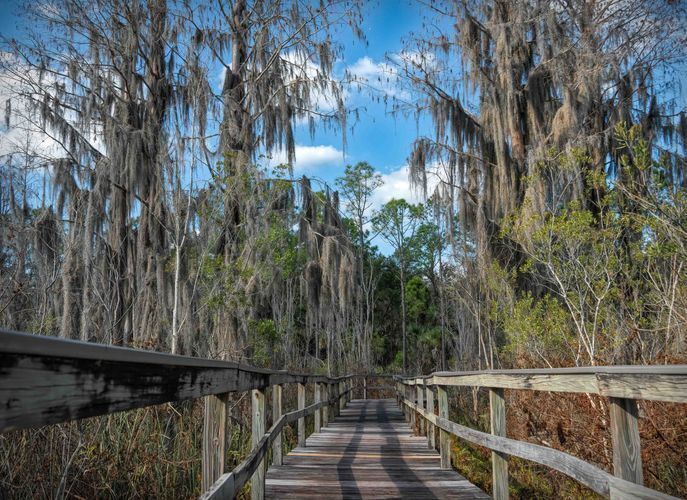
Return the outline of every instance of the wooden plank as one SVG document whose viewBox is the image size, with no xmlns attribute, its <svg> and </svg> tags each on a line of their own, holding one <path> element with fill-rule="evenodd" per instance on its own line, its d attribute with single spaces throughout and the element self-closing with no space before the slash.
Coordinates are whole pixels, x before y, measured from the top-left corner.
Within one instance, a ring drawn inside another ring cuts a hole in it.
<svg viewBox="0 0 687 500">
<path fill-rule="evenodd" d="M 424 381 L 433 385 L 487 387 L 558 392 L 593 393 L 611 397 L 677 402 L 687 402 L 687 365 L 637 365 L 635 366 L 616 366 L 515 370 L 503 370 L 452 372 L 439 372 L 420 378 L 415 377 L 403 379 L 404 383 L 410 385 L 419 385 Z"/>
<path fill-rule="evenodd" d="M 0 432 L 51 424 L 175 401 L 179 401 L 211 395 L 265 388 L 276 383 L 308 383 L 329 381 L 327 377 L 297 374 L 259 369 L 224 361 L 211 360 L 81 342 L 0 330 Z M 348 380 L 350 376 L 331 380 Z"/>
<path fill-rule="evenodd" d="M 201 482 L 202 492 L 210 489 L 215 482 L 224 472 L 227 413 L 227 394 L 222 394 L 217 396 L 213 395 L 204 397 L 204 414 L 202 448 L 202 478 Z"/>
<path fill-rule="evenodd" d="M 257 448 L 264 436 L 265 432 L 265 395 L 264 391 L 258 390 L 252 390 L 252 443 L 253 449 Z M 251 496 L 252 500 L 264 500 L 265 476 L 266 470 L 264 456 L 259 462 L 257 469 L 252 476 L 251 481 Z"/>
<path fill-rule="evenodd" d="M 639 399 L 682 403 L 687 403 L 687 377 L 683 374 L 661 374 L 647 373 L 627 374 L 601 373 L 597 375 L 599 388 L 599 394 L 610 397 L 641 400 Z"/>
<path fill-rule="evenodd" d="M 306 398 L 306 386 L 299 383 L 297 387 L 297 399 L 298 409 L 301 410 L 305 408 Z M 305 446 L 306 439 L 305 432 L 305 418 L 299 418 L 297 428 L 298 426 L 298 446 Z"/>
<path fill-rule="evenodd" d="M 322 410 L 318 409 L 314 415 L 314 432 L 316 433 L 320 432 L 322 425 Z M 321 402 L 322 398 L 322 384 L 316 383 L 314 390 L 314 399 L 315 403 Z"/>
<path fill-rule="evenodd" d="M 440 431 L 440 447 L 441 465 L 442 469 L 451 469 L 451 462 L 450 437 L 446 429 L 442 428 Z M 449 415 L 448 397 L 446 389 L 441 386 L 437 386 L 437 395 L 439 415 L 442 418 L 448 421 Z"/>
<path fill-rule="evenodd" d="M 613 451 L 614 474 L 620 478 L 642 485 L 643 480 L 640 437 L 638 427 L 638 410 L 636 402 L 630 399 L 612 397 L 609 401 L 610 420 Z"/>
<path fill-rule="evenodd" d="M 308 437 L 308 448 L 297 448 L 285 457 L 284 466 L 271 468 L 267 473 L 266 498 L 290 499 L 313 498 L 362 498 L 366 499 L 389 498 L 410 498 L 417 499 L 434 498 L 487 499 L 487 495 L 454 471 L 440 469 L 440 456 L 434 451 L 427 449 L 424 438 L 413 436 L 410 429 L 403 421 L 402 413 L 394 400 L 359 400 L 353 399 L 329 427 Z"/>
<path fill-rule="evenodd" d="M 322 407 L 321 411 L 322 415 L 322 426 L 324 427 L 328 426 L 329 422 L 330 409 L 328 403 Z M 322 383 L 322 398 L 326 401 L 331 397 L 330 386 L 328 383 Z"/>
<path fill-rule="evenodd" d="M 282 402 L 282 385 L 276 385 L 272 387 L 272 397 L 273 401 L 272 405 L 273 421 L 273 425 L 281 418 L 283 413 Z M 280 433 L 274 440 L 272 446 L 272 463 L 277 466 L 282 465 L 283 461 L 282 450 L 282 438 Z"/>
<path fill-rule="evenodd" d="M 433 450 L 436 449 L 435 430 L 435 426 L 428 420 L 424 420 L 427 424 L 427 436 L 428 448 Z M 425 390 L 426 390 L 427 412 L 433 415 L 434 413 L 434 400 L 435 400 L 433 388 L 428 385 Z"/>
<path fill-rule="evenodd" d="M 416 385 L 416 393 L 417 403 L 419 407 L 424 409 L 424 385 Z M 418 429 L 419 435 L 424 435 L 424 423 L 426 421 L 422 418 L 418 418 Z"/>
<path fill-rule="evenodd" d="M 508 467 L 507 456 L 501 452 L 492 451 L 492 497 L 497 500 L 504 500 L 509 497 L 508 486 Z M 499 389 L 489 388 L 491 435 L 506 437 L 506 415 L 504 394 L 503 389 Z"/>
<path fill-rule="evenodd" d="M 510 455 L 515 456 L 547 466 L 565 474 L 600 494 L 606 496 L 610 496 L 612 488 L 616 490 L 616 494 L 627 494 L 626 497 L 621 496 L 616 498 L 653 498 L 670 499 L 676 498 L 665 494 L 614 476 L 603 470 L 578 458 L 558 450 L 530 443 L 493 435 L 472 429 L 450 421 L 440 416 L 430 415 L 425 412 L 425 417 L 431 420 L 438 427 L 447 431 L 456 436 L 478 445 Z M 406 400 L 405 404 L 412 407 L 412 403 Z"/>
</svg>

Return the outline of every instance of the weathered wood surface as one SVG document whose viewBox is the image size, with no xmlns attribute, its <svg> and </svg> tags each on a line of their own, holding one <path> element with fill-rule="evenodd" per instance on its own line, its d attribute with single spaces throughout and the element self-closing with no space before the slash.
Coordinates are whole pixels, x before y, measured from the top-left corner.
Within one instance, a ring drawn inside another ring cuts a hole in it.
<svg viewBox="0 0 687 500">
<path fill-rule="evenodd" d="M 395 401 L 396 400 L 353 400 L 330 425 L 307 438 L 307 447 L 295 449 L 284 458 L 284 465 L 268 469 L 266 484 L 266 498 L 324 498 L 328 499 L 349 498 L 454 498 L 461 499 L 489 497 L 454 471 L 441 469 L 439 455 L 433 450 L 428 450 L 425 438 L 413 435 Z"/>
<path fill-rule="evenodd" d="M 439 416 L 430 414 L 424 410 L 421 410 L 413 403 L 405 399 L 404 404 L 424 417 L 428 419 L 438 427 L 456 436 L 478 445 L 509 455 L 515 456 L 547 466 L 565 474 L 588 487 L 601 495 L 627 499 L 635 498 L 676 499 L 671 496 L 614 476 L 603 470 L 578 458 L 561 451 L 543 446 L 489 434 L 466 427 Z"/>
<path fill-rule="evenodd" d="M 621 398 L 610 398 L 609 407 L 613 452 L 614 474 L 621 478 L 639 484 L 643 484 L 643 477 L 640 438 L 638 424 L 638 408 L 635 400 Z"/>
<path fill-rule="evenodd" d="M 280 436 L 283 428 L 286 424 L 295 422 L 306 416 L 313 415 L 316 411 L 329 405 L 338 404 L 338 397 L 335 397 L 282 415 L 262 437 L 257 444 L 253 440 L 253 449 L 243 462 L 232 471 L 224 474 L 213 484 L 211 488 L 202 494 L 201 499 L 205 500 L 226 499 L 236 496 L 261 465 L 267 454 L 269 448 Z"/>
<path fill-rule="evenodd" d="M 646 366 L 618 366 L 516 370 L 500 370 L 453 372 L 439 372 L 423 377 L 405 378 L 404 383 L 408 385 L 421 385 L 426 383 L 433 385 L 485 387 L 562 392 L 593 393 L 610 397 L 687 403 L 687 365 L 648 365 Z"/>
<path fill-rule="evenodd" d="M 508 468 L 507 455 L 496 451 L 492 451 L 492 495 L 495 500 L 505 500 L 509 498 L 508 481 Z M 506 437 L 506 409 L 503 389 L 489 389 L 490 413 L 490 423 L 492 435 Z"/>
<path fill-rule="evenodd" d="M 57 423 L 174 401 L 179 401 L 224 393 L 266 388 L 275 384 L 294 383 L 337 382 L 350 377 L 331 378 L 259 369 L 235 363 L 88 343 L 8 331 L 0 329 L 0 432 Z"/>
<path fill-rule="evenodd" d="M 212 485 L 224 472 L 225 458 L 226 427 L 227 419 L 227 394 L 217 396 L 213 395 L 205 397 L 204 406 L 204 419 L 202 445 L 202 478 L 201 482 L 203 491 L 209 489 Z"/>
</svg>

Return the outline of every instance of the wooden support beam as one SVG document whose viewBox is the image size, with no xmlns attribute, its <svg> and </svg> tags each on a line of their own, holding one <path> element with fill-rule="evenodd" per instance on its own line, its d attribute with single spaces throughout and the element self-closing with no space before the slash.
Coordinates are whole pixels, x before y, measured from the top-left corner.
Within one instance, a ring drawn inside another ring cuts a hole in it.
<svg viewBox="0 0 687 500">
<path fill-rule="evenodd" d="M 315 410 L 314 419 L 314 432 L 318 434 L 321 430 L 322 424 L 322 409 Z M 320 383 L 316 383 L 314 389 L 314 402 L 318 403 L 322 401 L 322 388 Z"/>
<path fill-rule="evenodd" d="M 297 423 L 298 433 L 298 446 L 305 447 L 306 443 L 305 426 L 305 418 L 303 417 L 298 419 L 298 425 Z M 305 384 L 298 383 L 297 397 L 298 403 L 298 410 L 301 410 L 305 408 L 306 398 L 306 388 Z"/>
<path fill-rule="evenodd" d="M 641 453 L 641 445 L 638 427 L 638 410 L 636 401 L 632 399 L 609 397 L 611 431 L 613 450 L 614 475 L 631 482 L 641 485 L 643 484 L 643 477 Z"/>
<path fill-rule="evenodd" d="M 204 419 L 202 449 L 202 479 L 201 483 L 202 491 L 206 491 L 210 489 L 214 482 L 224 473 L 225 457 L 226 426 L 227 418 L 227 402 L 228 394 L 215 395 L 204 397 Z"/>
<path fill-rule="evenodd" d="M 322 412 L 322 426 L 327 427 L 329 423 L 330 408 L 329 405 L 324 405 L 321 410 Z M 326 401 L 331 397 L 331 393 L 330 388 L 328 383 L 322 383 L 321 386 L 322 396 Z"/>
<path fill-rule="evenodd" d="M 424 410 L 425 409 L 424 404 L 424 387 L 417 384 L 416 388 L 417 402 L 418 407 Z M 424 435 L 424 418 L 418 414 L 418 431 L 419 435 Z"/>
<path fill-rule="evenodd" d="M 441 467 L 443 469 L 451 469 L 451 461 L 450 438 L 449 433 L 442 428 L 440 431 L 440 445 Z M 448 395 L 445 387 L 441 386 L 437 386 L 437 396 L 439 411 L 439 416 L 448 420 L 449 416 Z"/>
<path fill-rule="evenodd" d="M 507 500 L 509 495 L 508 488 L 508 468 L 507 455 L 496 451 L 492 451 L 492 471 L 493 481 L 492 497 L 497 500 Z M 506 437 L 506 414 L 504 393 L 503 389 L 497 388 L 489 388 L 490 414 L 491 434 L 497 436 Z"/>
<path fill-rule="evenodd" d="M 252 449 L 256 448 L 265 434 L 266 421 L 265 410 L 265 392 L 262 390 L 252 390 Z M 265 481 L 266 469 L 264 457 L 251 479 L 251 496 L 252 500 L 264 500 L 265 490 Z"/>
<path fill-rule="evenodd" d="M 282 400 L 282 385 L 276 385 L 272 387 L 273 411 L 273 424 L 277 422 L 283 413 Z M 272 461 L 273 465 L 283 465 L 282 446 L 282 437 L 280 432 L 275 438 L 272 445 Z"/>
<path fill-rule="evenodd" d="M 428 449 L 435 449 L 435 426 L 427 420 L 427 433 Z M 434 394 L 433 390 L 431 386 L 426 386 L 425 392 L 426 390 L 427 411 L 432 415 L 434 415 Z"/>
</svg>

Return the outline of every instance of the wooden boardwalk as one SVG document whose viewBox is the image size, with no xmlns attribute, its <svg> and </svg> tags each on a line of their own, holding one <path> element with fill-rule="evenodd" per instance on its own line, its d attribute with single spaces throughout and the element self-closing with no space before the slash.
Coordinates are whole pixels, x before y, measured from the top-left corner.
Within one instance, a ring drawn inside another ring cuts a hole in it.
<svg viewBox="0 0 687 500">
<path fill-rule="evenodd" d="M 305 447 L 296 448 L 284 458 L 284 465 L 271 467 L 267 472 L 266 485 L 266 498 L 324 498 L 328 500 L 338 498 L 407 498 L 418 499 L 433 498 L 460 499 L 489 498 L 486 494 L 453 470 L 441 470 L 439 453 L 428 448 L 426 437 L 414 436 L 394 399 L 380 400 L 353 400 L 325 429 L 308 437 Z"/>
</svg>

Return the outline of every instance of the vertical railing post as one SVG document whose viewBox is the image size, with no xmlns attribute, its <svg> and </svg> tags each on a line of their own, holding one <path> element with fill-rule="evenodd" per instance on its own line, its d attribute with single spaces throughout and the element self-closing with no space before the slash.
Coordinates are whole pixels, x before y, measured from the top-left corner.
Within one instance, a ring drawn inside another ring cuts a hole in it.
<svg viewBox="0 0 687 500">
<path fill-rule="evenodd" d="M 328 403 L 322 407 L 322 426 L 326 428 L 329 422 L 330 408 Z M 321 383 L 321 392 L 322 396 L 326 401 L 330 401 L 331 395 L 328 383 Z"/>
<path fill-rule="evenodd" d="M 508 468 L 507 455 L 499 452 L 492 451 L 492 472 L 493 480 L 492 497 L 497 500 L 503 500 L 507 499 L 509 495 L 508 488 Z M 496 436 L 506 437 L 506 414 L 504 393 L 503 389 L 497 388 L 489 388 L 491 433 Z"/>
<path fill-rule="evenodd" d="M 222 394 L 207 396 L 204 399 L 204 419 L 202 449 L 202 482 L 201 480 L 202 491 L 207 491 L 224 472 L 225 458 L 225 442 L 226 438 L 227 406 L 228 394 Z"/>
<path fill-rule="evenodd" d="M 339 399 L 339 412 L 340 412 L 345 409 L 346 402 L 345 399 L 345 395 L 343 395 L 345 391 L 345 383 L 344 381 L 340 381 L 338 385 L 340 398 Z"/>
<path fill-rule="evenodd" d="M 272 388 L 272 405 L 273 423 L 276 423 L 283 414 L 282 401 L 282 385 L 274 385 Z M 273 465 L 282 465 L 283 461 L 282 452 L 282 436 L 280 432 L 273 442 L 272 447 L 272 461 Z"/>
<path fill-rule="evenodd" d="M 316 410 L 314 416 L 314 432 L 318 434 L 321 430 L 322 422 L 322 407 L 321 409 Z M 314 388 L 314 402 L 319 404 L 322 400 L 321 391 L 321 384 L 316 381 Z"/>
<path fill-rule="evenodd" d="M 449 433 L 443 429 L 440 429 L 440 445 L 441 467 L 443 469 L 451 469 L 451 461 L 450 438 Z M 437 395 L 439 411 L 439 417 L 449 420 L 449 409 L 447 392 L 445 387 L 441 386 L 437 386 Z"/>
<path fill-rule="evenodd" d="M 265 392 L 262 390 L 252 390 L 252 447 L 254 450 L 265 433 Z M 266 471 L 265 460 L 263 459 L 251 479 L 251 496 L 252 500 L 263 500 L 265 492 L 265 475 Z"/>
<path fill-rule="evenodd" d="M 426 385 L 425 389 L 427 408 L 427 412 L 432 415 L 434 415 L 434 395 L 433 390 L 431 385 Z M 427 432 L 428 449 L 435 449 L 435 426 L 431 422 L 427 421 L 426 423 L 427 427 Z"/>
<path fill-rule="evenodd" d="M 302 383 L 297 383 L 297 398 L 298 410 L 301 410 L 305 408 L 306 396 L 306 386 Z M 298 427 L 298 446 L 305 447 L 306 443 L 305 428 L 305 419 L 306 418 L 302 417 L 298 419 L 297 429 Z"/>
<path fill-rule="evenodd" d="M 416 431 L 417 413 L 414 409 L 410 411 L 411 417 L 411 428 L 414 434 Z M 408 387 L 409 398 L 410 402 L 415 404 L 417 403 L 416 396 L 416 391 L 414 390 L 414 386 L 410 385 Z"/>
<path fill-rule="evenodd" d="M 367 399 L 367 376 L 363 377 L 363 399 Z"/>
<path fill-rule="evenodd" d="M 609 402 L 610 420 L 613 451 L 613 457 L 614 475 L 631 482 L 641 485 L 643 484 L 643 477 L 641 453 L 641 445 L 638 426 L 638 409 L 636 401 L 632 399 L 610 397 Z"/>
<path fill-rule="evenodd" d="M 424 379 L 423 381 L 423 385 L 419 385 L 416 380 L 416 389 L 418 410 L 422 410 L 424 410 Z M 418 431 L 419 435 L 424 435 L 424 429 L 425 427 L 424 422 L 425 422 L 424 418 L 419 411 L 418 412 Z"/>
</svg>

